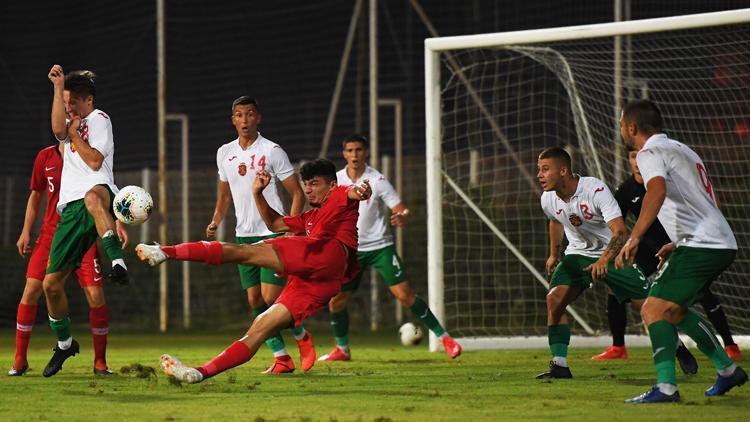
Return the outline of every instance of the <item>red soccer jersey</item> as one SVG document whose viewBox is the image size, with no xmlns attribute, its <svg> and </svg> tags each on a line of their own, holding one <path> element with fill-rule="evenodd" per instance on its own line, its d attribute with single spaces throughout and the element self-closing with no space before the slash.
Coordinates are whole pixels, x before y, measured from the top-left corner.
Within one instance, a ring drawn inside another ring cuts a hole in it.
<svg viewBox="0 0 750 422">
<path fill-rule="evenodd" d="M 356 252 L 358 246 L 357 223 L 358 217 L 359 201 L 349 199 L 347 193 L 351 186 L 337 186 L 331 190 L 327 198 L 321 207 L 312 209 L 296 216 L 284 216 L 284 222 L 296 233 L 306 233 L 307 237 L 323 239 L 335 238 Z"/>
<path fill-rule="evenodd" d="M 35 191 L 47 191 L 47 201 L 45 214 L 40 236 L 45 234 L 52 235 L 60 219 L 56 211 L 56 206 L 58 202 L 63 160 L 56 144 L 41 150 L 38 154 L 35 160 L 30 185 L 30 190 Z"/>
</svg>

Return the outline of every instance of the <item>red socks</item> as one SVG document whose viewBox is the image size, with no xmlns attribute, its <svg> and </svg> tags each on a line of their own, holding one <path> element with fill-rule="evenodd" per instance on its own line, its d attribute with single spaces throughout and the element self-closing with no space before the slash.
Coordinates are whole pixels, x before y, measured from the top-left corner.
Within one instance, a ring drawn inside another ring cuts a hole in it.
<svg viewBox="0 0 750 422">
<path fill-rule="evenodd" d="M 19 303 L 17 311 L 16 347 L 16 350 L 13 368 L 20 371 L 28 366 L 27 357 L 27 351 L 32 331 L 36 316 L 37 309 L 37 305 L 28 305 Z"/>
<path fill-rule="evenodd" d="M 202 262 L 206 264 L 214 265 L 218 265 L 222 263 L 222 246 L 220 242 L 214 241 L 209 242 L 205 241 L 199 241 L 197 242 L 184 243 L 173 246 L 161 246 L 162 251 L 166 254 L 168 258 L 175 260 L 192 261 Z"/>
<path fill-rule="evenodd" d="M 205 379 L 242 364 L 248 361 L 252 358 L 252 354 L 246 344 L 241 341 L 237 340 L 230 345 L 227 349 L 210 361 L 196 368 L 200 372 L 202 373 Z"/>
<path fill-rule="evenodd" d="M 92 333 L 94 350 L 94 364 L 96 368 L 102 370 L 107 369 L 106 358 L 106 350 L 108 330 L 108 322 L 109 318 L 108 307 L 106 304 L 97 308 L 90 308 L 90 324 Z"/>
</svg>

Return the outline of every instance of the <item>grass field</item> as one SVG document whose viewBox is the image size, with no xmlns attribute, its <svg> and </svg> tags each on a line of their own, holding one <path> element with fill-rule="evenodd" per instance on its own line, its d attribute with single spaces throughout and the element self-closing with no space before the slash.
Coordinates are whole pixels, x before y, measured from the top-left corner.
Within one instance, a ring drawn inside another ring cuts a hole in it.
<svg viewBox="0 0 750 422">
<path fill-rule="evenodd" d="M 741 420 L 750 410 L 750 387 L 735 389 L 724 397 L 706 399 L 702 391 L 714 382 L 714 373 L 708 361 L 700 356 L 700 373 L 692 377 L 678 376 L 683 403 L 664 405 L 625 405 L 622 400 L 644 392 L 653 382 L 650 350 L 633 348 L 630 360 L 622 362 L 593 362 L 588 359 L 596 350 L 572 350 L 570 358 L 574 380 L 540 381 L 533 378 L 545 368 L 549 359 L 546 350 L 466 352 L 454 362 L 441 353 L 430 353 L 425 346 L 406 348 L 397 343 L 396 335 L 353 336 L 353 362 L 319 363 L 309 372 L 274 377 L 259 374 L 272 360 L 266 347 L 249 363 L 197 385 L 175 385 L 159 372 L 158 361 L 161 352 L 173 353 L 186 363 L 198 364 L 214 356 L 236 337 L 236 332 L 206 335 L 191 334 L 141 335 L 116 333 L 110 337 L 109 365 L 118 375 L 106 378 L 93 376 L 90 336 L 78 336 L 83 353 L 67 361 L 63 370 L 53 378 L 43 379 L 41 372 L 51 354 L 52 336 L 38 323 L 30 350 L 31 371 L 24 377 L 0 377 L 0 420 L 182 420 L 317 421 L 455 420 L 459 421 L 549 419 L 588 420 Z M 0 353 L 3 371 L 9 369 L 13 356 L 13 332 L 3 330 Z M 331 338 L 319 329 L 315 341 L 319 355 L 329 350 Z M 135 364 L 153 368 L 156 375 L 149 375 L 148 370 L 123 372 Z M 296 344 L 290 350 L 297 361 Z"/>
</svg>

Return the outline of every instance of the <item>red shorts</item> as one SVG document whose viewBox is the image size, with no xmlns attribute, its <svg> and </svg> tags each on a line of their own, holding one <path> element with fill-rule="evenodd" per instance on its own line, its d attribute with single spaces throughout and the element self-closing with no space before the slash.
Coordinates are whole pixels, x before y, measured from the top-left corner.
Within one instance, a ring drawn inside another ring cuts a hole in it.
<svg viewBox="0 0 750 422">
<path fill-rule="evenodd" d="M 75 270 L 76 276 L 81 287 L 90 286 L 102 286 L 103 277 L 96 242 L 86 253 L 82 259 L 81 267 Z M 49 235 L 42 235 L 37 239 L 32 252 L 27 269 L 26 277 L 39 280 L 43 280 L 46 272 L 53 236 Z"/>
<path fill-rule="evenodd" d="M 341 288 L 341 284 L 349 282 L 359 269 L 356 251 L 349 250 L 347 258 L 347 250 L 343 244 L 334 239 L 315 239 L 302 236 L 288 236 L 265 240 L 272 245 L 279 255 L 286 275 L 288 275 L 287 284 L 276 302 L 284 305 L 292 315 L 295 327 L 300 325 L 305 319 L 326 307 L 331 298 L 338 294 Z"/>
</svg>

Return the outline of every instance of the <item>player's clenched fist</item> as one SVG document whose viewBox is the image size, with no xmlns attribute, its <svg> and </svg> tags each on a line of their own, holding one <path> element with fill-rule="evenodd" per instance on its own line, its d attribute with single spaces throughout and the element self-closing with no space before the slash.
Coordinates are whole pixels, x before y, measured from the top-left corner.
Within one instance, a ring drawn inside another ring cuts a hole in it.
<svg viewBox="0 0 750 422">
<path fill-rule="evenodd" d="M 80 126 L 81 120 L 78 116 L 72 118 L 70 121 L 67 129 L 68 133 L 68 137 L 72 140 L 74 136 L 78 136 L 78 130 Z"/>
<path fill-rule="evenodd" d="M 48 77 L 54 86 L 64 86 L 64 75 L 62 67 L 56 64 L 53 66 L 48 74 Z"/>
<path fill-rule="evenodd" d="M 364 200 L 369 199 L 372 194 L 372 189 L 369 183 L 369 180 L 365 179 L 360 185 L 357 185 L 352 189 L 355 193 L 359 197 L 355 199 Z"/>
<path fill-rule="evenodd" d="M 271 179 L 271 175 L 264 170 L 260 170 L 262 171 L 257 172 L 252 187 L 252 191 L 257 194 L 263 191 L 268 184 L 269 184 Z"/>
</svg>

